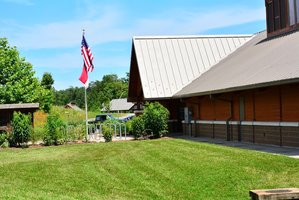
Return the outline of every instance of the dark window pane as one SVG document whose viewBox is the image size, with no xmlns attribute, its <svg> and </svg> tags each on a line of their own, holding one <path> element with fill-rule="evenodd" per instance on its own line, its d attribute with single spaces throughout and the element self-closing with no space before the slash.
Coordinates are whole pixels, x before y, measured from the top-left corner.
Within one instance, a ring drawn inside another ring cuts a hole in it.
<svg viewBox="0 0 299 200">
<path fill-rule="evenodd" d="M 274 31 L 274 19 L 273 6 L 273 2 L 271 3 L 267 3 L 266 7 L 267 13 L 267 27 L 268 33 L 270 33 Z"/>
<path fill-rule="evenodd" d="M 279 5 L 280 3 L 279 2 L 281 1 L 277 0 L 272 1 L 274 2 L 274 29 L 275 31 L 280 29 L 280 5 Z"/>
<path fill-rule="evenodd" d="M 280 22 L 281 28 L 285 28 L 287 24 L 286 19 L 287 19 L 286 15 L 287 11 L 287 4 L 286 0 L 280 0 Z"/>
</svg>

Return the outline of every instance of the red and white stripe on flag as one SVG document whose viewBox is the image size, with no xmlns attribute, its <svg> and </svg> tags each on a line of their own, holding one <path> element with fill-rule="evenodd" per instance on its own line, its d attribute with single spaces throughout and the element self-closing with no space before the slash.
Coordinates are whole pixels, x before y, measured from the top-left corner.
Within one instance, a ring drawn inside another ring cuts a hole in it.
<svg viewBox="0 0 299 200">
<path fill-rule="evenodd" d="M 84 61 L 82 73 L 79 79 L 82 83 L 86 85 L 88 81 L 88 72 L 92 72 L 94 68 L 93 63 L 92 64 L 93 58 L 94 58 L 90 49 L 88 45 L 84 36 L 84 34 L 82 39 L 81 46 L 81 53 L 83 57 L 83 61 Z"/>
</svg>

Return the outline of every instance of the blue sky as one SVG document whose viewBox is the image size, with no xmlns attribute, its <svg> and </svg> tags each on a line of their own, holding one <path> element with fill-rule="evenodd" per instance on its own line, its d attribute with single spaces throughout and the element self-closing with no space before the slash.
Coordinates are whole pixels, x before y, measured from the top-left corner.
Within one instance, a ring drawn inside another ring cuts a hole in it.
<svg viewBox="0 0 299 200">
<path fill-rule="evenodd" d="M 90 81 L 101 80 L 104 75 L 114 73 L 123 78 L 129 70 L 132 40 L 132 36 L 165 35 L 193 35 L 216 34 L 249 34 L 265 30 L 265 15 L 264 0 L 243 1 L 237 0 L 118 0 L 10 0 L 0 0 L 1 11 L 0 16 L 0 37 L 8 38 L 10 45 L 17 47 L 23 57 L 33 65 L 37 77 L 41 78 L 44 72 L 51 72 L 55 81 L 54 88 L 59 89 L 65 89 L 71 86 L 83 86 L 78 79 L 82 69 L 82 60 L 80 48 L 83 27 L 86 31 L 86 38 L 93 53 L 95 70 L 90 75 Z"/>
</svg>

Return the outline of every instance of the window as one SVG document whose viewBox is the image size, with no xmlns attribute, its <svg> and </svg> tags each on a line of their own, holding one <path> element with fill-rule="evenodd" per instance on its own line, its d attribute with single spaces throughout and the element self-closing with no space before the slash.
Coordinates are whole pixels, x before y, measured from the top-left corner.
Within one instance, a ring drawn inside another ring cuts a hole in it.
<svg viewBox="0 0 299 200">
<path fill-rule="evenodd" d="M 266 4 L 267 20 L 267 27 L 268 35 L 273 36 L 271 35 L 275 35 L 299 28 L 299 0 L 265 0 Z"/>
<path fill-rule="evenodd" d="M 299 23 L 299 1 L 297 0 L 288 0 L 289 8 L 289 22 L 290 26 L 292 26 Z"/>
<path fill-rule="evenodd" d="M 287 9 L 288 1 L 292 1 L 290 0 L 266 0 L 267 21 L 267 27 L 268 33 L 270 33 L 286 28 L 289 23 L 287 23 L 287 13 L 288 7 Z"/>
</svg>

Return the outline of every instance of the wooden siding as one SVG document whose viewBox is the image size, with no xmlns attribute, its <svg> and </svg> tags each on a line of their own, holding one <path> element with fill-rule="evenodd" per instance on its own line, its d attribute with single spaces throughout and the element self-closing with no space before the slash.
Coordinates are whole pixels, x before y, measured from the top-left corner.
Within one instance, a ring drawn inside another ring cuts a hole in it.
<svg viewBox="0 0 299 200">
<path fill-rule="evenodd" d="M 214 102 L 208 97 L 210 96 L 205 96 L 205 97 L 201 99 L 200 104 L 200 113 L 199 115 L 200 119 L 210 120 L 214 120 L 215 119 L 214 106 Z"/>
<path fill-rule="evenodd" d="M 240 106 L 239 99 L 244 97 L 244 121 L 275 121 L 294 122 L 299 121 L 299 83 L 295 84 L 290 84 L 282 86 L 276 86 L 264 88 L 248 90 L 239 92 L 222 94 L 215 96 L 210 96 L 194 97 L 183 100 L 189 108 L 193 111 L 193 119 L 198 120 L 233 120 L 237 121 L 240 120 Z M 231 102 L 233 103 L 231 108 Z M 177 104 L 169 103 L 175 105 Z"/>
<path fill-rule="evenodd" d="M 282 98 L 281 96 L 282 104 L 282 121 L 299 121 L 299 84 L 291 84 L 293 85 L 289 85 L 283 86 L 282 85 L 281 90 Z"/>
<path fill-rule="evenodd" d="M 280 104 L 279 91 L 279 87 L 273 87 L 271 88 L 264 88 L 255 90 L 255 120 L 258 121 L 280 121 Z"/>
<path fill-rule="evenodd" d="M 218 120 L 227 120 L 231 117 L 230 114 L 230 102 L 218 99 L 215 99 L 215 119 Z"/>
</svg>

